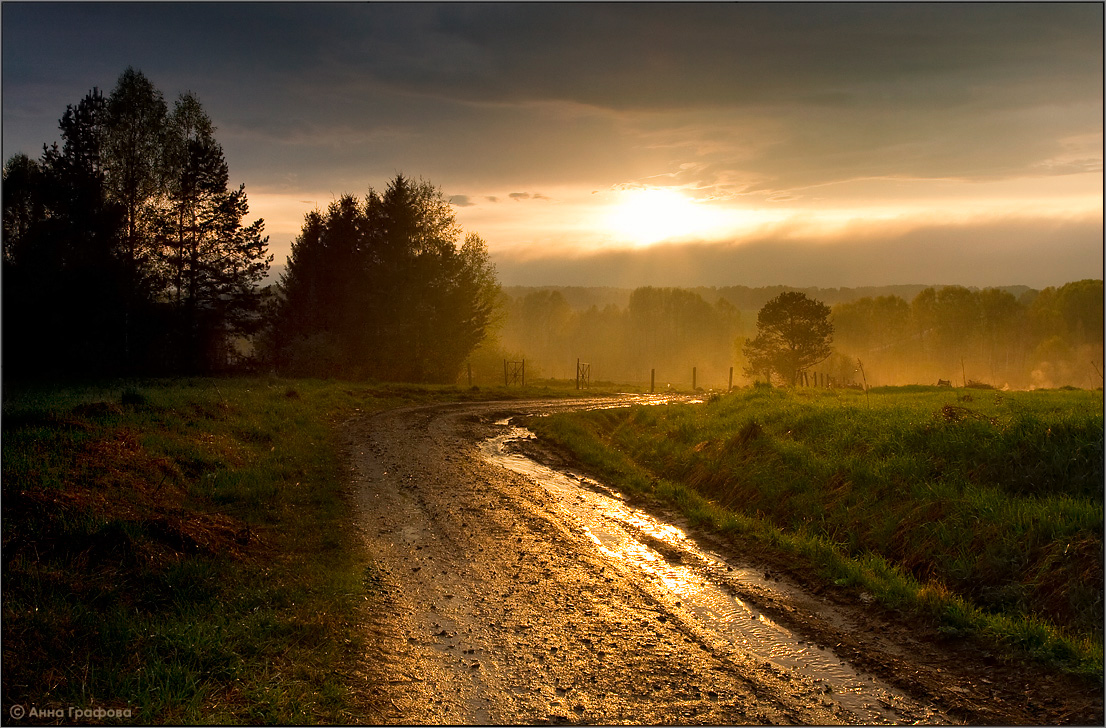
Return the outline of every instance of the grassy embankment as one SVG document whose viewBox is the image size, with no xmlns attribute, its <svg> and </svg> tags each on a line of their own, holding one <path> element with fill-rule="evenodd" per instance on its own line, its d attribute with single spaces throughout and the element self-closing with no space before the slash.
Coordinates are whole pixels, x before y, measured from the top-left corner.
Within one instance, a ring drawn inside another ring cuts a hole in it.
<svg viewBox="0 0 1106 728">
<path fill-rule="evenodd" d="M 1103 641 L 1103 396 L 1101 391 L 1010 392 L 904 387 L 872 390 L 868 399 L 859 391 L 751 389 L 713 398 L 704 405 L 648 406 L 534 418 L 529 425 L 541 435 L 566 446 L 616 484 L 676 503 L 694 520 L 796 559 L 836 585 L 864 589 L 885 605 L 921 616 L 946 634 L 973 636 L 1010 653 L 1032 657 L 1074 673 L 1101 678 Z"/>
<path fill-rule="evenodd" d="M 3 715 L 16 703 L 28 708 L 132 708 L 134 721 L 149 723 L 342 723 L 358 720 L 363 707 L 350 689 L 363 643 L 356 624 L 372 603 L 372 559 L 359 542 L 343 484 L 343 467 L 336 424 L 353 413 L 428 401 L 558 394 L 546 388 L 471 390 L 266 379 L 153 381 L 123 390 L 106 386 L 6 387 L 3 416 Z"/>
</svg>

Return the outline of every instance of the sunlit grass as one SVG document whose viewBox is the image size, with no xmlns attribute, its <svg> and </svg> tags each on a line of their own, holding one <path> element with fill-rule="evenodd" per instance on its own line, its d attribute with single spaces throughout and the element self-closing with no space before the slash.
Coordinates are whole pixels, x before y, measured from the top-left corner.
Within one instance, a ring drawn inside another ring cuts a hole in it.
<svg viewBox="0 0 1106 728">
<path fill-rule="evenodd" d="M 865 588 L 890 607 L 907 607 L 932 619 L 946 632 L 981 635 L 1020 653 L 1056 661 L 1075 672 L 1102 674 L 1103 421 L 1101 392 L 972 392 L 918 388 L 873 390 L 867 400 L 861 392 L 755 389 L 715 398 L 704 406 L 645 407 L 535 419 L 531 425 L 541 434 L 563 443 L 620 483 L 676 502 L 693 519 L 803 557 L 831 581 Z"/>
</svg>

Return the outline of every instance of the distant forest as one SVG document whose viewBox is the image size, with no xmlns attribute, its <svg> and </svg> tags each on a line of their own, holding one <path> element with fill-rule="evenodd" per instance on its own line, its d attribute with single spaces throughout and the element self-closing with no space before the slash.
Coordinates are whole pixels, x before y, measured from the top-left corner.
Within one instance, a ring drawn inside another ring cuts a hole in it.
<svg viewBox="0 0 1106 728">
<path fill-rule="evenodd" d="M 499 332 L 499 345 L 514 357 L 526 358 L 530 377 L 574 378 L 577 357 L 590 364 L 593 379 L 647 383 L 655 369 L 658 386 L 689 387 L 694 366 L 698 387 L 726 387 L 731 366 L 736 383 L 748 383 L 741 375 L 745 362 L 741 349 L 745 339 L 754 337 L 758 308 L 783 291 L 798 291 L 831 306 L 835 353 L 815 370 L 840 382 L 861 381 L 857 360 L 863 361 L 868 385 L 933 384 L 942 379 L 961 386 L 970 382 L 1010 388 L 1102 387 L 1103 343 L 1103 281 L 1096 278 L 1038 290 L 1024 286 L 978 289 L 959 287 L 896 286 L 836 289 L 775 287 L 668 288 L 504 287 L 506 317 Z"/>
</svg>

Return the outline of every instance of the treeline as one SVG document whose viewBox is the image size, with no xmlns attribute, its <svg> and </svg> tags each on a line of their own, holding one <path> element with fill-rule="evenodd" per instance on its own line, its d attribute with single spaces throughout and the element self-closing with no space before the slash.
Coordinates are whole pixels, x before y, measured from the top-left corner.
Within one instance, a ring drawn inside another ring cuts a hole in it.
<svg viewBox="0 0 1106 728">
<path fill-rule="evenodd" d="M 235 340 L 255 332 L 261 324 L 259 284 L 271 261 L 261 219 L 245 226 L 248 207 L 244 186 L 230 187 L 228 167 L 210 119 L 193 93 L 181 93 L 170 110 L 161 92 L 142 73 L 127 68 L 108 97 L 95 89 L 66 110 L 59 123 L 62 144 L 45 145 L 39 160 L 18 153 L 6 161 L 3 172 L 3 326 L 6 375 L 139 372 L 174 373 L 218 369 L 233 362 Z"/>
<path fill-rule="evenodd" d="M 575 310 L 559 290 L 537 290 L 507 301 L 507 316 L 500 334 L 502 347 L 527 360 L 527 375 L 574 379 L 577 358 L 591 365 L 592 379 L 626 382 L 648 382 L 652 368 L 657 371 L 658 385 L 688 386 L 694 366 L 699 382 L 724 382 L 732 363 L 734 343 L 743 331 L 741 313 L 723 298 L 709 304 L 700 294 L 677 288 L 642 287 L 631 292 L 624 308 L 612 303 Z"/>
<path fill-rule="evenodd" d="M 971 290 L 955 286 L 925 289 L 909 302 L 895 296 L 864 298 L 832 307 L 837 353 L 864 361 L 870 384 L 927 383 L 940 378 L 962 385 L 973 381 L 997 386 L 1049 388 L 1063 386 L 1102 387 L 1103 343 L 1103 281 L 1088 279 L 1038 291 L 1030 290 L 1017 297 L 1002 289 Z"/>
<path fill-rule="evenodd" d="M 746 317 L 747 323 L 755 321 L 755 313 L 768 302 L 784 292 L 797 292 L 831 306 L 841 303 L 847 303 L 866 297 L 896 296 L 909 301 L 930 286 L 914 284 L 900 285 L 854 287 L 797 287 L 781 285 L 753 287 L 740 285 L 728 286 L 706 286 L 686 287 L 682 289 L 700 296 L 708 302 L 724 299 L 738 310 L 754 314 Z M 612 287 L 564 286 L 504 286 L 503 290 L 511 299 L 518 299 L 538 290 L 559 293 L 573 309 L 586 309 L 595 306 L 601 309 L 612 304 L 622 308 L 627 306 L 633 289 Z M 1033 291 L 1029 286 L 999 286 L 1003 290 L 1017 297 Z"/>
<path fill-rule="evenodd" d="M 248 207 L 244 186 L 230 188 L 228 167 L 212 123 L 193 93 L 181 94 L 170 111 L 160 91 L 142 73 L 127 68 L 107 98 L 95 88 L 60 119 L 61 145 L 44 146 L 40 160 L 19 153 L 6 161 L 3 173 L 3 305 L 4 373 L 6 377 L 183 374 L 264 369 L 295 375 L 453 383 L 493 320 L 500 289 L 484 243 L 475 233 L 465 236 L 438 188 L 397 175 L 382 193 L 371 190 L 362 202 L 346 194 L 322 211 L 309 212 L 278 284 L 260 288 L 271 261 L 261 219 L 244 226 Z M 500 358 L 493 339 L 485 345 L 484 358 Z"/>
<path fill-rule="evenodd" d="M 815 368 L 841 382 L 855 380 L 860 359 L 869 384 L 933 383 L 940 379 L 1015 387 L 1102 386 L 1103 281 L 1087 280 L 1038 291 L 1022 287 L 994 289 L 906 286 L 853 289 L 768 287 L 595 289 L 584 288 L 500 289 L 483 240 L 463 233 L 440 189 L 397 175 L 386 188 L 358 200 L 348 194 L 307 216 L 278 284 L 260 289 L 271 261 L 261 219 L 245 225 L 248 208 L 244 185 L 234 186 L 211 120 L 193 93 L 181 93 L 170 110 L 161 92 L 139 71 L 127 68 L 108 97 L 96 89 L 66 109 L 59 122 L 61 144 L 45 145 L 38 160 L 16 153 L 3 168 L 3 335 L 5 376 L 201 373 L 250 367 L 303 375 L 407 381 L 492 383 L 500 380 L 504 359 L 527 359 L 527 376 L 572 379 L 578 359 L 591 365 L 592 380 L 647 383 L 655 370 L 658 386 L 690 386 L 724 386 L 732 366 L 739 384 L 759 307 L 788 290 L 831 305 L 835 352 Z"/>
<path fill-rule="evenodd" d="M 1085 280 L 1039 291 L 1023 287 L 972 289 L 961 287 L 892 287 L 917 291 L 909 299 L 893 294 L 856 296 L 857 292 L 882 289 L 818 289 L 850 297 L 831 306 L 834 354 L 813 369 L 840 382 L 862 381 L 856 360 L 862 360 L 868 385 L 935 384 L 940 378 L 962 386 L 970 382 L 1015 388 L 1074 386 L 1102 387 L 1103 281 Z M 651 369 L 657 371 L 658 385 L 690 386 L 694 366 L 699 387 L 726 386 L 729 367 L 734 367 L 736 384 L 747 364 L 741 348 L 755 333 L 756 312 L 735 305 L 769 300 L 781 292 L 811 290 L 780 287 L 754 289 L 735 287 L 702 289 L 641 288 L 626 292 L 626 305 L 572 307 L 562 289 L 512 289 L 501 334 L 502 346 L 527 360 L 527 371 L 555 378 L 573 378 L 576 358 L 592 364 L 592 378 L 648 383 Z M 567 289 L 576 301 L 588 301 L 587 289 Z M 597 295 L 609 301 L 616 292 L 603 288 Z"/>
</svg>

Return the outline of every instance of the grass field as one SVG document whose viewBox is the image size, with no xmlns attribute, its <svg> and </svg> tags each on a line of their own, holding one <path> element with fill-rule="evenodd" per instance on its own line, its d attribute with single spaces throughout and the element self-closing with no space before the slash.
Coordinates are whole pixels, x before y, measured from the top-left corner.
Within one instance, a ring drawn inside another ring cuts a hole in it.
<svg viewBox="0 0 1106 728">
<path fill-rule="evenodd" d="M 429 401 L 571 394 L 566 388 L 464 389 L 256 378 L 179 380 L 80 386 L 5 386 L 3 417 L 3 715 L 13 706 L 130 708 L 133 721 L 149 723 L 343 723 L 357 720 L 361 707 L 348 688 L 362 647 L 357 620 L 372 603 L 371 555 L 364 552 L 345 493 L 337 424 L 355 413 Z"/>
<path fill-rule="evenodd" d="M 711 398 L 706 404 L 607 410 L 531 419 L 530 426 L 541 435 L 566 445 L 602 474 L 626 487 L 655 494 L 679 504 L 694 519 L 797 557 L 837 584 L 862 588 L 890 607 L 907 609 L 934 621 L 942 632 L 974 636 L 1016 653 L 1059 665 L 1064 671 L 1102 676 L 1103 622 L 1103 404 L 1102 391 L 1057 391 L 1011 392 L 904 387 L 856 391 L 749 389 Z"/>
<path fill-rule="evenodd" d="M 433 401 L 575 395 L 572 381 L 482 390 L 257 378 L 138 382 L 77 386 L 5 386 L 3 410 L 2 516 L 3 554 L 3 715 L 14 706 L 129 708 L 136 723 L 345 723 L 360 720 L 366 708 L 351 688 L 364 646 L 357 623 L 374 602 L 372 560 L 357 538 L 355 516 L 348 505 L 337 424 L 355 413 Z M 930 610 L 946 629 L 985 632 L 1086 673 L 1101 672 L 1102 413 L 1101 392 L 974 393 L 969 403 L 948 390 L 873 390 L 870 412 L 861 393 L 790 393 L 774 390 L 744 391 L 702 405 L 607 410 L 580 417 L 543 418 L 536 422 L 629 485 L 673 498 L 697 518 L 805 557 L 840 583 L 863 585 L 886 602 Z"/>
</svg>

